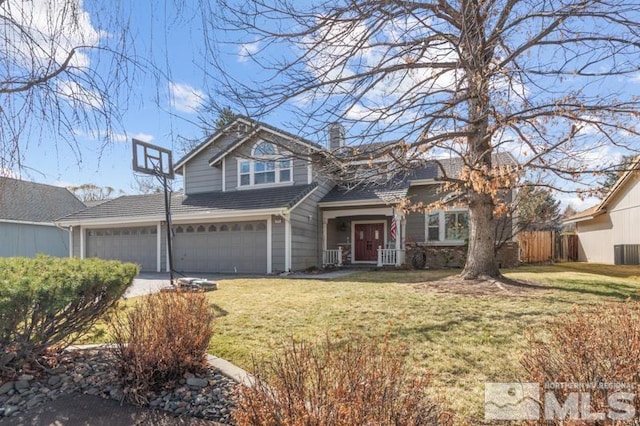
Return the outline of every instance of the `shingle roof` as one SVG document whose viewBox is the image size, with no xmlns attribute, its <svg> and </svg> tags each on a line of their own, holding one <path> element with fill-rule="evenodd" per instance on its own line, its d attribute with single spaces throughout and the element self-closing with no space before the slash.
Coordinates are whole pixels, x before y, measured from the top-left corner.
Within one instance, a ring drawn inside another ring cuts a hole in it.
<svg viewBox="0 0 640 426">
<path fill-rule="evenodd" d="M 321 201 L 321 203 L 338 202 L 346 202 L 372 200 L 373 204 L 380 203 L 388 204 L 397 202 L 406 197 L 409 187 L 409 183 L 405 181 L 398 181 L 388 183 L 384 185 L 347 188 L 340 186 L 335 186 Z"/>
<path fill-rule="evenodd" d="M 339 185 L 333 188 L 321 201 L 321 203 L 336 202 L 344 202 L 372 200 L 376 203 L 382 203 L 389 204 L 398 201 L 406 196 L 410 185 L 410 181 L 429 180 L 434 180 L 445 176 L 454 177 L 459 175 L 462 169 L 463 163 L 461 159 L 454 158 L 452 159 L 440 159 L 426 162 L 424 166 L 415 169 L 405 176 L 400 179 L 379 185 L 366 185 L 362 187 L 346 188 Z M 493 156 L 493 160 L 494 166 L 498 166 L 517 163 L 510 153 L 500 153 Z"/>
<path fill-rule="evenodd" d="M 280 208 L 289 208 L 293 206 L 317 186 L 316 184 L 287 186 L 228 192 L 215 192 L 187 195 L 180 193 L 172 194 L 171 205 L 172 214 L 178 216 L 199 213 L 219 213 L 227 211 L 275 209 Z M 164 194 L 158 194 L 123 196 L 85 210 L 70 215 L 60 219 L 61 222 L 88 219 L 129 218 L 164 215 Z"/>
<path fill-rule="evenodd" d="M 84 204 L 65 188 L 3 177 L 0 180 L 0 220 L 9 220 L 33 222 L 51 222 L 60 217 L 87 208 Z"/>
<path fill-rule="evenodd" d="M 446 176 L 454 178 L 458 176 L 462 170 L 464 162 L 459 158 L 443 158 L 428 161 L 423 167 L 415 169 L 411 174 L 409 179 L 414 180 L 433 179 L 442 178 Z M 492 155 L 492 166 L 497 167 L 508 165 L 516 165 L 517 163 L 514 157 L 509 152 L 502 152 Z"/>
</svg>

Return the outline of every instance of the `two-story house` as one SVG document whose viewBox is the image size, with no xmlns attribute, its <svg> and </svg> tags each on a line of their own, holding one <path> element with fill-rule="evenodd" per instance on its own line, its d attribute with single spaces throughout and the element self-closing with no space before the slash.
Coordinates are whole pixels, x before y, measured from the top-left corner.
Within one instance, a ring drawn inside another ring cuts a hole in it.
<svg viewBox="0 0 640 426">
<path fill-rule="evenodd" d="M 325 176 L 311 159 L 326 148 L 269 125 L 239 116 L 235 121 L 213 135 L 174 164 L 175 172 L 183 176 L 184 192 L 173 194 L 171 199 L 174 269 L 183 272 L 273 273 L 300 270 L 330 264 L 352 263 L 398 265 L 405 261 L 405 247 L 409 242 L 434 247 L 463 247 L 468 234 L 468 214 L 463 208 L 428 213 L 405 214 L 395 206 L 407 197 L 416 202 L 428 203 L 441 197 L 440 168 L 431 163 L 419 168 L 410 178 L 348 190 Z M 120 197 L 62 218 L 57 223 L 72 228 L 69 245 L 74 256 L 118 259 L 139 263 L 143 271 L 166 271 L 168 266 L 163 194 L 151 194 Z M 329 147 L 334 149 L 344 142 L 339 132 L 331 132 Z M 461 167 L 455 160 L 446 160 L 445 167 L 453 174 Z M 496 157 L 497 162 L 510 163 L 514 161 L 510 154 Z"/>
</svg>

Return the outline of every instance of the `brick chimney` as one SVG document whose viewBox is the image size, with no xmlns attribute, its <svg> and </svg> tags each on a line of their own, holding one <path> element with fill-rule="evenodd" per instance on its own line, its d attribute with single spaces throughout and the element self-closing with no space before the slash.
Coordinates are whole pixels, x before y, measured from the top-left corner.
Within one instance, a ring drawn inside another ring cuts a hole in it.
<svg viewBox="0 0 640 426">
<path fill-rule="evenodd" d="M 345 145 L 345 130 L 343 126 L 338 122 L 334 122 L 329 125 L 329 149 L 333 151 Z"/>
</svg>

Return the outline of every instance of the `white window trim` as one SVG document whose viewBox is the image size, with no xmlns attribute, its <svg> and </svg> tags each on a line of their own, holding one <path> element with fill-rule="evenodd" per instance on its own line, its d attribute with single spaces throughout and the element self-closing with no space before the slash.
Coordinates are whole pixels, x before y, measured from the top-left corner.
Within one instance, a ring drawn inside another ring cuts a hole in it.
<svg viewBox="0 0 640 426">
<path fill-rule="evenodd" d="M 240 190 L 245 189 L 249 189 L 265 187 L 284 186 L 293 185 L 294 165 L 293 158 L 284 156 L 279 153 L 276 146 L 271 142 L 260 140 L 252 148 L 252 158 L 236 158 L 237 180 L 236 189 Z M 255 165 L 259 160 L 254 157 L 256 147 L 262 143 L 267 143 L 272 145 L 276 151 L 276 153 L 273 157 L 265 158 L 268 161 L 274 161 L 275 167 L 273 171 L 275 176 L 275 182 L 271 183 L 255 183 Z M 241 176 L 248 173 L 241 173 L 241 166 L 243 162 L 249 162 L 249 173 L 250 181 L 248 185 L 241 185 Z M 283 170 L 290 170 L 290 179 L 287 181 L 280 181 L 280 172 Z M 281 169 L 279 163 L 284 160 L 289 160 L 290 167 L 286 169 Z"/>
<path fill-rule="evenodd" d="M 461 209 L 456 209 L 440 210 L 434 211 L 427 213 L 425 211 L 424 218 L 425 222 L 424 227 L 424 237 L 425 241 L 428 245 L 439 246 L 462 245 L 466 244 L 466 240 L 446 240 L 445 217 L 445 213 L 456 213 L 465 212 L 468 214 L 469 210 L 463 208 Z M 429 215 L 438 213 L 439 217 L 439 237 L 438 241 L 431 241 L 428 239 L 429 221 Z"/>
</svg>

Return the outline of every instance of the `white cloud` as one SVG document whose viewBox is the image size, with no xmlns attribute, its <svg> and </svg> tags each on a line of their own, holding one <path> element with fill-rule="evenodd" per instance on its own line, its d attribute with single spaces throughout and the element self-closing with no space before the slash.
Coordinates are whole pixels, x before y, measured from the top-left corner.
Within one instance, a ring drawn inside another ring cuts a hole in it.
<svg viewBox="0 0 640 426">
<path fill-rule="evenodd" d="M 9 168 L 4 167 L 0 167 L 0 177 L 6 177 L 16 179 L 20 179 L 20 174 L 17 172 Z"/>
<path fill-rule="evenodd" d="M 59 94 L 71 104 L 76 104 L 77 106 L 90 107 L 98 109 L 103 108 L 104 104 L 102 96 L 99 92 L 88 89 L 73 81 L 64 81 L 58 83 L 57 87 Z"/>
<path fill-rule="evenodd" d="M 238 62 L 245 62 L 249 60 L 251 56 L 255 55 L 259 51 L 260 45 L 258 41 L 253 42 L 242 43 L 238 49 Z"/>
<path fill-rule="evenodd" d="M 169 84 L 171 106 L 180 112 L 189 113 L 194 113 L 201 107 L 204 102 L 206 97 L 203 92 L 187 84 L 171 82 Z"/>
<path fill-rule="evenodd" d="M 590 197 L 583 199 L 573 194 L 561 194 L 556 197 L 561 204 L 561 209 L 563 209 L 570 205 L 578 212 L 582 211 L 597 205 L 600 201 L 599 199 L 594 197 Z"/>
<path fill-rule="evenodd" d="M 154 136 L 152 135 L 140 132 L 133 135 L 131 137 L 144 142 L 151 142 L 154 138 Z"/>
<path fill-rule="evenodd" d="M 132 138 L 134 138 L 146 142 L 151 142 L 155 136 L 141 132 L 132 135 L 125 133 L 114 132 L 110 132 L 105 130 L 96 130 L 87 132 L 80 130 L 75 130 L 74 133 L 76 136 L 92 140 L 103 140 L 107 139 L 113 142 L 119 142 L 121 143 L 130 142 Z"/>
<path fill-rule="evenodd" d="M 10 62 L 26 68 L 33 68 L 46 67 L 52 60 L 59 64 L 65 61 L 70 53 L 75 47 L 84 46 L 96 46 L 99 42 L 103 32 L 94 28 L 91 22 L 90 15 L 84 9 L 83 0 L 34 0 L 26 2 L 22 0 L 9 0 L 0 3 L 0 15 L 5 23 L 6 36 L 3 40 L 2 50 L 5 57 Z M 76 51 L 70 65 L 77 67 L 85 67 L 89 65 L 89 57 L 80 51 Z"/>
</svg>

